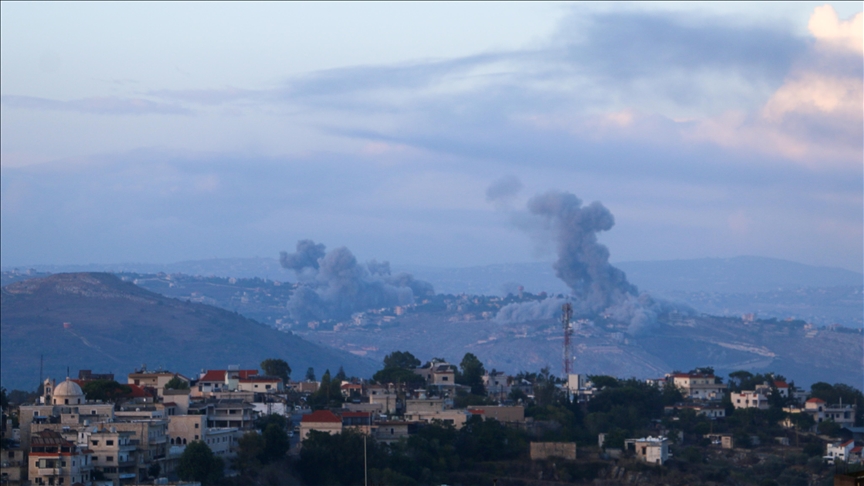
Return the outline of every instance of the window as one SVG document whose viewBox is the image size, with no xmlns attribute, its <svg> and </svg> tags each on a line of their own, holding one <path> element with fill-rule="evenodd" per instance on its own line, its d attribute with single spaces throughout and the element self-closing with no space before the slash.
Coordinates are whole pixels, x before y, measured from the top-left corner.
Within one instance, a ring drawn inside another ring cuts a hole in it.
<svg viewBox="0 0 864 486">
<path fill-rule="evenodd" d="M 114 441 L 112 440 L 106 440 L 106 445 L 111 446 L 115 445 L 114 444 Z"/>
<path fill-rule="evenodd" d="M 94 409 L 95 410 L 91 410 L 91 415 L 96 415 L 96 410 Z"/>
<path fill-rule="evenodd" d="M 199 423 L 195 423 L 194 426 L 194 428 L 198 429 L 199 427 Z"/>
<path fill-rule="evenodd" d="M 68 399 L 64 399 L 64 404 L 69 404 L 69 400 Z"/>
<path fill-rule="evenodd" d="M 114 458 L 113 456 L 109 455 L 110 456 L 106 456 L 106 461 L 109 462 L 113 462 Z"/>
<path fill-rule="evenodd" d="M 199 439 L 199 435 L 195 435 L 194 438 L 194 440 L 198 440 Z M 184 445 L 185 443 L 185 438 L 184 440 Z"/>
<path fill-rule="evenodd" d="M 97 446 L 99 445 L 99 441 L 97 440 L 91 440 L 92 445 Z"/>
</svg>

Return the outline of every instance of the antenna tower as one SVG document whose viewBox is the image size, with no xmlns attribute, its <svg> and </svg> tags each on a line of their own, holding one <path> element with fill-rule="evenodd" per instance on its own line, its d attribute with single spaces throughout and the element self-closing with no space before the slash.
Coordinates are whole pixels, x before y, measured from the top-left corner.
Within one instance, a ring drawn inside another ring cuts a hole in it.
<svg viewBox="0 0 864 486">
<path fill-rule="evenodd" d="M 572 307 L 570 303 L 565 303 L 562 307 L 562 316 L 561 320 L 564 333 L 563 358 L 563 367 L 565 378 L 571 373 L 571 361 L 570 340 L 571 342 L 572 329 L 570 321 L 572 316 Z"/>
</svg>

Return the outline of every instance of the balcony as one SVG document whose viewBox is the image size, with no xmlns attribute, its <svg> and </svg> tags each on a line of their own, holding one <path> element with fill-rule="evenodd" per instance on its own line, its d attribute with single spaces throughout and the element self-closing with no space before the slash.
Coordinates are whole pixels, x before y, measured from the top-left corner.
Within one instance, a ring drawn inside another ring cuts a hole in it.
<svg viewBox="0 0 864 486">
<path fill-rule="evenodd" d="M 63 468 L 56 467 L 54 468 L 49 468 L 37 467 L 37 475 L 42 477 L 55 476 L 59 476 L 63 474 Z"/>
</svg>

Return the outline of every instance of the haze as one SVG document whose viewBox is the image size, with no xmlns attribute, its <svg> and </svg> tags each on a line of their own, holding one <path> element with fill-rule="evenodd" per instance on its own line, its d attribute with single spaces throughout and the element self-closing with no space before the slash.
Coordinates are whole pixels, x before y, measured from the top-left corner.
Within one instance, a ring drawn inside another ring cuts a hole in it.
<svg viewBox="0 0 864 486">
<path fill-rule="evenodd" d="M 758 255 L 861 271 L 864 210 L 864 118 L 861 3 L 702 4 L 366 3 L 3 3 L 2 8 L 0 148 L 0 241 L 3 267 L 43 263 L 167 262 L 214 257 L 276 256 L 303 239 L 350 248 L 360 258 L 426 265 L 465 266 L 553 258 L 515 224 L 531 198 L 551 190 L 570 192 L 587 203 L 599 201 L 614 215 L 615 227 L 598 236 L 615 261 Z"/>
</svg>

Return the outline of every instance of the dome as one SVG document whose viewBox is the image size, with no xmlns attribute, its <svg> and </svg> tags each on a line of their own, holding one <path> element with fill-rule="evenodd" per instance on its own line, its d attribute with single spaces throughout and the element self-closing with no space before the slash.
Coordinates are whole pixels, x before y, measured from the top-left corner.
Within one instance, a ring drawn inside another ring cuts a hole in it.
<svg viewBox="0 0 864 486">
<path fill-rule="evenodd" d="M 53 398 L 53 404 L 58 405 L 81 404 L 85 397 L 83 392 L 80 386 L 67 378 L 64 382 L 57 384 L 54 389 Z"/>
</svg>

